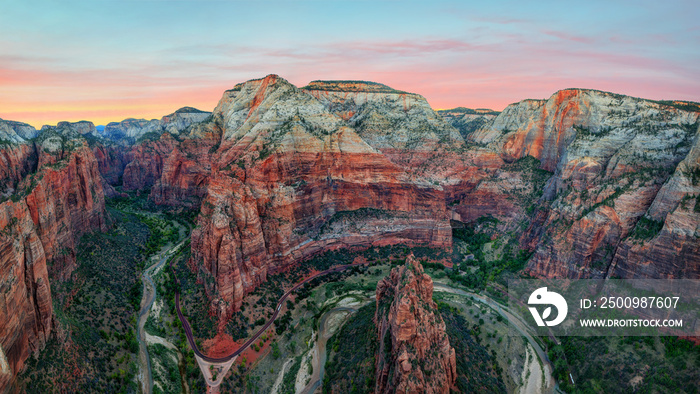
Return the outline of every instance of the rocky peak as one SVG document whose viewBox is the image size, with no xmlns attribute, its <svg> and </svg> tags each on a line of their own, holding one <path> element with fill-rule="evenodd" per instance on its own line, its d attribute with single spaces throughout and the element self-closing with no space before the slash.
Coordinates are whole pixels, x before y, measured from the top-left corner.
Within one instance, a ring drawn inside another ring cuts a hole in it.
<svg viewBox="0 0 700 394">
<path fill-rule="evenodd" d="M 160 132 L 168 132 L 174 135 L 178 135 L 185 130 L 192 124 L 199 123 L 207 119 L 211 114 L 211 112 L 202 111 L 192 107 L 182 107 L 171 114 L 162 117 L 159 123 L 160 128 Z"/>
<path fill-rule="evenodd" d="M 573 148 L 588 145 L 587 154 L 600 164 L 624 144 L 666 133 L 672 139 L 672 135 L 686 134 L 685 127 L 698 121 L 698 113 L 682 109 L 682 105 L 675 105 L 589 89 L 567 89 L 556 92 L 547 100 L 526 100 L 510 105 L 494 119 L 492 123 L 470 135 L 469 140 L 478 144 L 486 144 L 500 152 L 505 161 L 511 162 L 529 155 L 541 160 L 543 170 L 554 171 L 566 163 L 560 163 L 562 157 L 571 161 L 571 144 L 578 140 L 582 144 L 574 144 Z"/>
<path fill-rule="evenodd" d="M 269 75 L 263 79 L 253 80 L 238 85 L 225 93 L 214 111 L 215 120 L 220 123 L 224 131 L 222 145 L 225 152 L 221 159 L 223 163 L 229 163 L 245 156 L 250 156 L 250 162 L 264 159 L 272 153 L 289 151 L 304 152 L 352 152 L 377 153 L 353 132 L 342 119 L 329 112 L 327 108 L 315 98 L 276 75 Z"/>
<path fill-rule="evenodd" d="M 126 138 L 137 139 L 147 133 L 157 131 L 159 128 L 159 122 L 155 119 L 150 120 L 129 118 L 119 122 L 111 122 L 106 125 L 101 136 L 108 139 L 117 141 Z"/>
<path fill-rule="evenodd" d="M 209 112 L 203 111 L 193 107 L 185 106 L 175 111 L 174 114 L 194 113 L 207 113 Z"/>
<path fill-rule="evenodd" d="M 37 136 L 38 132 L 36 129 L 28 124 L 19 122 L 0 119 L 0 142 L 4 141 L 12 143 L 23 143 Z"/>
<path fill-rule="evenodd" d="M 444 116 L 451 116 L 474 115 L 493 115 L 495 116 L 501 113 L 499 111 L 495 111 L 491 109 L 481 108 L 474 109 L 463 107 L 458 107 L 450 109 L 441 109 L 436 111 L 439 115 Z"/>
<path fill-rule="evenodd" d="M 311 91 L 315 90 L 326 91 L 351 92 L 378 93 L 387 93 L 410 94 L 406 92 L 397 90 L 383 84 L 375 82 L 350 80 L 330 81 L 317 80 L 311 82 L 306 86 L 301 89 Z"/>
<path fill-rule="evenodd" d="M 490 127 L 496 117 L 500 112 L 494 111 L 490 109 L 473 109 L 462 107 L 457 107 L 457 108 L 441 110 L 436 111 L 442 118 L 446 120 L 449 124 L 457 129 L 465 140 L 468 140 L 470 134 L 478 130 Z"/>
<path fill-rule="evenodd" d="M 96 134 L 96 128 L 93 122 L 88 121 L 68 122 L 64 121 L 57 124 L 57 129 L 66 129 L 77 132 L 81 135 L 90 134 Z"/>
<path fill-rule="evenodd" d="M 130 144 L 140 141 L 146 134 L 153 133 L 159 135 L 166 132 L 177 135 L 188 129 L 189 126 L 206 120 L 211 114 L 210 112 L 202 111 L 192 107 L 183 107 L 170 114 L 163 116 L 160 120 L 156 119 L 149 120 L 128 118 L 120 122 L 111 122 L 105 126 L 102 130 L 95 131 L 94 134 L 113 141 L 119 141 Z"/>
<path fill-rule="evenodd" d="M 463 146 L 464 141 L 458 131 L 434 112 L 425 98 L 417 94 L 400 91 L 379 83 L 359 81 L 314 81 L 302 89 L 325 105 L 331 113 L 345 120 L 356 130 L 357 134 L 375 148 L 382 150 L 395 149 L 406 150 L 404 149 L 431 151 L 454 148 Z"/>
<path fill-rule="evenodd" d="M 377 308 L 375 314 L 375 322 L 377 326 L 380 346 L 376 360 L 376 393 L 449 393 L 456 380 L 456 356 L 445 331 L 445 324 L 437 309 L 437 304 L 432 300 L 433 286 L 432 279 L 424 272 L 420 263 L 411 254 L 406 260 L 405 265 L 393 269 L 388 276 L 378 283 L 376 293 Z"/>
</svg>

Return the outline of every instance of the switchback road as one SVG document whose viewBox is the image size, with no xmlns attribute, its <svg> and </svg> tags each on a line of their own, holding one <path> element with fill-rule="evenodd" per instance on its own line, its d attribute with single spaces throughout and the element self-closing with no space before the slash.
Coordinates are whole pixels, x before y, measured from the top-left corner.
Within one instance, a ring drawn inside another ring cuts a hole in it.
<svg viewBox="0 0 700 394">
<path fill-rule="evenodd" d="M 225 363 L 236 357 L 255 342 L 274 322 L 277 317 L 284 302 L 289 295 L 305 284 L 317 278 L 330 273 L 341 272 L 349 268 L 366 264 L 367 263 L 357 263 L 337 266 L 327 270 L 318 273 L 300 282 L 283 294 L 279 300 L 272 317 L 266 322 L 264 326 L 260 329 L 251 337 L 238 349 L 227 356 L 216 358 L 203 355 L 195 343 L 190 325 L 187 319 L 182 313 L 180 303 L 179 281 L 176 274 L 171 261 L 170 266 L 176 282 L 175 299 L 176 309 L 178 317 L 184 329 L 189 344 L 194 353 L 201 359 L 210 363 Z"/>
</svg>

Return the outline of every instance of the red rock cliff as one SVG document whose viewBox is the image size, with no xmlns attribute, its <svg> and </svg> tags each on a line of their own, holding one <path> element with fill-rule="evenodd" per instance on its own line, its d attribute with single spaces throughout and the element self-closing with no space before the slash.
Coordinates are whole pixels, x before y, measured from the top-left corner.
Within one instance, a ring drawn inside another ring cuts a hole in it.
<svg viewBox="0 0 700 394">
<path fill-rule="evenodd" d="M 0 205 L 0 393 L 7 388 L 30 355 L 42 349 L 52 329 L 52 306 L 49 275 L 46 264 L 52 262 L 51 279 L 65 278 L 74 268 L 76 243 L 84 232 L 105 229 L 105 212 L 103 191 L 97 162 L 91 151 L 84 142 L 74 141 L 60 143 L 54 134 L 38 141 L 34 147 L 20 145 L 9 149 L 22 151 L 27 149 L 39 151 L 38 161 L 42 164 L 36 172 L 27 175 L 18 183 L 14 194 Z"/>
<path fill-rule="evenodd" d="M 445 247 L 450 245 L 450 229 L 444 206 L 443 191 L 430 185 L 413 183 L 404 171 L 370 146 L 352 130 L 342 118 L 330 113 L 319 101 L 276 76 L 270 76 L 265 79 L 247 82 L 226 93 L 213 115 L 222 133 L 222 142 L 212 157 L 212 171 L 197 228 L 192 233 L 192 259 L 205 275 L 214 277 L 207 290 L 214 300 L 213 307 L 223 319 L 240 307 L 243 296 L 266 279 L 267 274 L 322 250 L 331 248 L 388 244 L 400 242 Z M 360 212 L 350 224 L 343 218 L 348 211 Z"/>
<path fill-rule="evenodd" d="M 470 135 L 467 142 L 476 144 L 473 149 L 475 158 L 496 152 L 504 163 L 484 177 L 486 167 L 480 166 L 472 179 L 448 188 L 453 200 L 453 218 L 467 222 L 489 213 L 499 218 L 501 231 L 514 231 L 519 224 L 530 224 L 521 238 L 521 246 L 534 252 L 526 269 L 532 275 L 550 277 L 699 277 L 697 228 L 700 224 L 700 216 L 694 209 L 698 178 L 691 175 L 698 165 L 698 112 L 662 103 L 592 90 L 569 89 L 558 92 L 547 100 L 527 100 L 509 106 L 488 125 Z M 512 163 L 529 156 L 539 159 L 539 168 L 551 172 L 545 184 L 534 194 L 531 184 L 521 171 L 513 171 Z"/>
<path fill-rule="evenodd" d="M 388 276 L 378 283 L 376 293 L 376 303 L 375 322 L 377 326 L 380 345 L 376 359 L 376 382 L 375 393 L 449 393 L 456 381 L 456 356 L 445 331 L 445 325 L 432 298 L 433 288 L 432 279 L 424 273 L 421 265 L 411 254 L 407 259 L 405 265 L 393 269 Z"/>
</svg>

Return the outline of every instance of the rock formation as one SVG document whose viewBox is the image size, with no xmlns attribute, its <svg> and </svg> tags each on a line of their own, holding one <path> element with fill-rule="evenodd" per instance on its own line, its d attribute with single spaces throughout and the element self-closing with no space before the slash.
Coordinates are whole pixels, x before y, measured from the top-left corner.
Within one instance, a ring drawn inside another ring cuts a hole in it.
<svg viewBox="0 0 700 394">
<path fill-rule="evenodd" d="M 698 112 L 683 110 L 667 104 L 591 90 L 569 89 L 557 93 L 547 100 L 528 100 L 509 106 L 496 118 L 491 126 L 474 133 L 470 139 L 497 151 L 506 163 L 529 155 L 540 160 L 540 168 L 552 172 L 537 206 L 541 219 L 533 222 L 521 240 L 523 245 L 531 248 L 536 252 L 526 268 L 532 275 L 554 277 L 699 277 L 697 253 L 700 246 L 696 234 L 699 223 L 697 214 L 690 212 L 698 189 L 689 176 L 698 167 Z M 674 247 L 657 246 L 654 259 L 650 258 L 649 248 L 662 243 Z M 644 229 L 651 223 L 661 229 L 658 235 Z M 679 215 L 667 217 L 673 210 Z M 683 199 L 685 208 L 679 204 Z"/>
<path fill-rule="evenodd" d="M 404 243 L 448 247 L 451 243 L 449 219 L 469 223 L 485 216 L 496 216 L 500 233 L 520 234 L 520 247 L 534 253 L 527 269 L 532 275 L 573 277 L 681 275 L 697 271 L 697 218 L 692 180 L 686 174 L 698 166 L 690 152 L 697 144 L 697 112 L 687 108 L 591 90 L 567 89 L 545 100 L 527 100 L 508 106 L 502 113 L 461 108 L 435 113 L 420 95 L 399 91 L 378 83 L 355 81 L 315 81 L 300 90 L 276 75 L 239 84 L 225 93 L 211 115 L 198 113 L 196 121 L 165 133 L 165 116 L 156 131 L 132 146 L 93 147 L 103 175 L 110 185 L 122 181 L 125 190 L 151 190 L 150 197 L 157 204 L 200 208 L 199 224 L 192 236 L 192 259 L 206 280 L 213 307 L 223 320 L 239 307 L 243 296 L 281 267 L 328 248 Z M 638 238 L 628 239 L 642 217 L 661 223 L 670 211 L 678 213 L 670 224 L 683 229 L 661 231 L 659 240 L 639 245 Z M 658 257 L 681 251 L 679 267 L 664 258 L 651 259 L 647 247 L 658 243 Z M 147 123 L 138 128 L 130 120 L 133 130 L 124 135 L 143 136 L 154 129 Z M 642 264 L 627 265 L 628 256 Z"/>
<path fill-rule="evenodd" d="M 7 143 L 21 143 L 29 140 L 35 137 L 38 133 L 34 127 L 24 123 L 4 120 L 0 119 L 0 141 L 4 141 L 3 145 L 7 145 Z"/>
<path fill-rule="evenodd" d="M 376 382 L 375 393 L 449 393 L 456 380 L 456 356 L 445 331 L 445 324 L 437 309 L 437 304 L 432 300 L 433 286 L 432 279 L 424 273 L 421 265 L 411 254 L 406 260 L 405 265 L 392 269 L 389 275 L 378 283 L 376 293 L 376 303 L 375 322 L 378 330 L 379 346 L 376 362 Z"/>
<path fill-rule="evenodd" d="M 183 107 L 169 115 L 163 116 L 160 120 L 154 119 L 150 120 L 140 119 L 126 119 L 120 122 L 112 122 L 106 125 L 104 129 L 98 133 L 103 138 L 114 141 L 118 141 L 126 139 L 132 142 L 136 141 L 150 133 L 155 133 L 156 137 L 162 133 L 166 132 L 177 135 L 191 125 L 202 121 L 211 115 L 209 112 L 201 111 L 195 108 L 189 107 Z"/>
<path fill-rule="evenodd" d="M 0 388 L 50 332 L 50 295 L 46 262 L 54 261 L 51 276 L 64 277 L 73 267 L 75 242 L 83 232 L 104 227 L 104 195 L 117 195 L 113 186 L 121 185 L 125 191 L 148 192 L 153 203 L 200 211 L 191 241 L 191 266 L 196 268 L 212 300 L 211 308 L 224 323 L 241 304 L 245 294 L 255 289 L 269 274 L 326 249 L 401 243 L 446 248 L 452 245 L 450 220 L 474 224 L 486 215 L 499 219 L 494 231 L 516 241 L 518 247 L 532 253 L 525 272 L 542 277 L 605 277 L 700 278 L 700 107 L 695 103 L 651 101 L 591 90 L 566 89 L 543 100 L 524 100 L 498 112 L 460 108 L 434 112 L 423 97 L 376 83 L 360 81 L 315 81 L 300 89 L 275 75 L 238 84 L 225 93 L 212 113 L 185 107 L 156 121 L 129 119 L 98 129 L 90 122 L 64 122 L 37 130 L 27 124 L 0 120 L 0 246 L 0 288 L 5 295 L 0 314 L 9 323 L 1 327 Z"/>
<path fill-rule="evenodd" d="M 451 125 L 458 129 L 463 138 L 467 140 L 470 134 L 491 124 L 495 118 L 500 112 L 495 111 L 488 109 L 471 109 L 462 107 L 451 109 L 435 111 L 441 116 Z"/>
<path fill-rule="evenodd" d="M 272 75 L 263 79 L 246 82 L 225 93 L 213 115 L 214 125 L 202 126 L 212 134 L 221 129 L 221 144 L 210 157 L 211 173 L 197 228 L 192 233 L 192 260 L 214 279 L 208 293 L 214 295 L 217 311 L 223 318 L 240 307 L 243 295 L 253 290 L 271 272 L 324 249 L 394 243 L 423 244 L 439 247 L 450 246 L 450 228 L 444 208 L 444 196 L 440 189 L 425 183 L 413 182 L 403 169 L 392 162 L 362 139 L 343 118 L 330 112 L 325 104 L 279 77 Z M 359 212 L 351 226 L 343 219 L 349 210 Z"/>
<path fill-rule="evenodd" d="M 0 171 L 9 175 L 10 182 L 4 179 L 5 196 L 0 204 L 0 393 L 9 386 L 29 355 L 42 349 L 52 329 L 52 306 L 49 275 L 53 279 L 65 278 L 74 268 L 77 241 L 84 232 L 105 229 L 105 211 L 103 190 L 97 162 L 84 140 L 69 140 L 53 129 L 42 132 L 34 141 L 1 146 L 0 155 L 4 160 L 0 165 Z M 9 169 L 23 160 L 26 164 Z M 47 268 L 48 263 L 52 264 L 51 273 Z"/>
<path fill-rule="evenodd" d="M 42 133 L 46 131 L 55 131 L 65 135 L 70 134 L 88 135 L 95 136 L 97 135 L 96 127 L 93 123 L 88 121 L 68 122 L 59 122 L 56 126 L 44 125 L 39 133 Z"/>
</svg>

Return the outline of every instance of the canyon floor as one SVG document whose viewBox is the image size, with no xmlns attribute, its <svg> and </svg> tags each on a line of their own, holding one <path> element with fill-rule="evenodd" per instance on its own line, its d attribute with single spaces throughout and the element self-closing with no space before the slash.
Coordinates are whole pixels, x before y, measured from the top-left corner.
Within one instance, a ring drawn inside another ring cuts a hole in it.
<svg viewBox="0 0 700 394">
<path fill-rule="evenodd" d="M 150 365 L 153 393 L 203 392 L 208 389 L 174 312 L 172 273 L 162 267 L 171 259 L 181 283 L 183 309 L 192 324 L 198 346 L 209 355 L 219 356 L 234 350 L 270 316 L 280 294 L 301 279 L 328 266 L 360 262 L 369 264 L 345 272 L 319 277 L 289 298 L 277 323 L 259 341 L 244 352 L 224 378 L 218 392 L 283 393 L 321 393 L 342 382 L 367 363 L 376 344 L 358 339 L 375 330 L 373 321 L 375 288 L 393 267 L 402 264 L 409 253 L 417 254 L 435 283 L 435 296 L 452 342 L 458 351 L 458 371 L 470 378 L 457 382 L 459 391 L 473 391 L 480 387 L 490 387 L 489 392 L 555 392 L 556 368 L 576 371 L 577 380 L 602 387 L 613 387 L 612 376 L 622 374 L 630 386 L 639 380 L 637 371 L 652 368 L 650 360 L 662 366 L 658 380 L 670 373 L 691 379 L 697 372 L 697 357 L 692 359 L 693 348 L 676 339 L 596 338 L 585 339 L 563 338 L 559 345 L 531 336 L 524 328 L 521 336 L 508 335 L 509 321 L 515 321 L 494 284 L 470 289 L 443 263 L 464 252 L 465 244 L 457 242 L 451 255 L 435 249 L 398 246 L 328 252 L 273 276 L 245 299 L 243 309 L 221 329 L 206 308 L 208 299 L 188 266 L 187 229 L 191 226 L 186 214 L 153 213 L 143 197 L 109 200 L 110 212 L 114 220 L 111 232 L 85 235 L 79 246 L 82 266 L 74 280 L 54 289 L 61 313 L 59 331 L 65 340 L 49 342 L 46 353 L 31 362 L 24 379 L 28 392 L 41 392 L 57 384 L 49 376 L 66 374 L 69 367 L 78 378 L 91 374 L 102 381 L 95 361 L 103 357 L 104 366 L 116 372 L 106 373 L 105 391 L 149 392 L 147 369 Z M 456 231 L 472 250 L 478 246 L 490 262 L 497 258 L 498 241 L 479 239 L 463 229 Z M 614 359 L 634 360 L 632 365 L 597 377 L 590 375 Z M 158 295 L 153 299 L 153 288 L 142 294 L 138 272 L 149 273 Z M 365 382 L 365 389 L 357 388 L 358 393 L 370 389 L 374 377 L 360 374 L 351 379 Z M 152 257 L 144 260 L 122 249 L 130 245 Z M 593 355 L 595 349 L 615 349 L 609 356 Z M 112 266 L 97 266 L 89 261 L 97 255 L 102 265 L 111 262 Z M 139 346 L 148 351 L 148 363 L 143 354 L 139 363 Z M 126 277 L 134 280 L 128 287 L 121 284 Z M 561 366 L 563 352 L 571 365 Z M 137 325 L 139 303 L 143 314 Z M 113 242 L 121 236 L 131 241 Z M 113 299 L 123 299 L 122 305 L 115 304 Z M 90 285 L 96 281 L 107 286 Z"/>
</svg>

